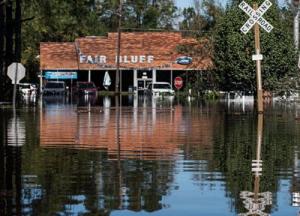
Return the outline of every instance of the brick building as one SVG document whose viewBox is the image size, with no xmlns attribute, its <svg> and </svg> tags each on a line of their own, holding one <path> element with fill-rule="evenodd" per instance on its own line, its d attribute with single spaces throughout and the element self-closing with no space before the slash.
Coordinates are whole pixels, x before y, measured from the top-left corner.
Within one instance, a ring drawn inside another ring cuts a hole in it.
<svg viewBox="0 0 300 216">
<path fill-rule="evenodd" d="M 184 38 L 181 33 L 175 32 L 131 32 L 129 33 L 122 33 L 121 38 L 120 71 L 120 87 L 122 91 L 127 91 L 129 87 L 134 87 L 135 90 L 142 89 L 150 82 L 154 82 L 165 81 L 173 83 L 173 78 L 187 71 L 193 73 L 197 71 L 206 71 L 213 65 L 210 56 L 189 56 L 193 61 L 189 64 L 178 64 L 178 58 L 186 56 L 178 51 L 178 46 L 183 45 L 193 46 L 202 48 L 204 44 L 200 44 L 197 40 L 190 38 Z M 110 33 L 105 37 L 91 36 L 82 38 L 78 38 L 73 42 L 42 42 L 40 45 L 40 69 L 43 75 L 44 79 L 65 79 L 69 85 L 71 80 L 92 81 L 101 89 L 103 88 L 102 84 L 105 73 L 107 70 L 112 80 L 111 90 L 114 90 L 114 84 L 116 71 L 117 33 Z"/>
</svg>

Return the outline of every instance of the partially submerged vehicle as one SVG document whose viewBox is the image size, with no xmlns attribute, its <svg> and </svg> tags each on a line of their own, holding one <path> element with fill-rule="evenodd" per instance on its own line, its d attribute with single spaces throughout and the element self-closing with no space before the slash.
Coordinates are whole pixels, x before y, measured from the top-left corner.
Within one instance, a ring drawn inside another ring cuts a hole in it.
<svg viewBox="0 0 300 216">
<path fill-rule="evenodd" d="M 19 83 L 18 86 L 18 90 L 22 96 L 33 96 L 37 95 L 37 88 L 36 84 L 30 83 Z"/>
<path fill-rule="evenodd" d="M 93 94 L 94 96 L 97 92 L 97 88 L 93 82 L 84 82 L 80 81 L 76 83 L 76 86 L 74 92 L 75 94 L 84 95 Z"/>
<path fill-rule="evenodd" d="M 175 92 L 172 88 L 171 84 L 167 82 L 156 82 L 154 83 L 149 83 L 146 89 L 147 94 L 151 94 L 155 96 L 166 95 L 174 95 L 175 93 Z"/>
<path fill-rule="evenodd" d="M 65 82 L 63 81 L 48 81 L 45 85 L 43 89 L 43 95 L 62 95 L 66 93 L 66 89 Z"/>
</svg>

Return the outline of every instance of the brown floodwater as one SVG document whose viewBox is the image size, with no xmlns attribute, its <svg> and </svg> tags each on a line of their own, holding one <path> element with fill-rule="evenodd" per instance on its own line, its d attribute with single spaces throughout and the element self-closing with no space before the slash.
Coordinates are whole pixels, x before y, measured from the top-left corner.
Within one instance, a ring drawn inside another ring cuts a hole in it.
<svg viewBox="0 0 300 216">
<path fill-rule="evenodd" d="M 294 103 L 275 103 L 266 105 L 265 115 L 257 115 L 251 103 L 206 102 L 189 99 L 178 100 L 173 97 L 159 98 L 126 96 L 121 99 L 111 97 L 83 98 L 45 97 L 41 100 L 27 101 L 19 105 L 15 112 L 9 107 L 0 107 L 0 215 L 89 215 L 136 216 L 153 215 L 157 216 L 182 215 L 188 216 L 201 215 L 205 216 L 244 215 L 297 215 L 300 209 L 300 106 Z"/>
</svg>

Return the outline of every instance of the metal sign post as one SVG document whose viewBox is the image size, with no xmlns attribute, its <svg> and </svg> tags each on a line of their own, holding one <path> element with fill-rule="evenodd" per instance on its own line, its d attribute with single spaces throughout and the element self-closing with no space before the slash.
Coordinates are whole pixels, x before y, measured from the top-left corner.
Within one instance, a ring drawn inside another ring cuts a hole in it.
<svg viewBox="0 0 300 216">
<path fill-rule="evenodd" d="M 260 33 L 259 26 L 260 26 L 266 31 L 269 33 L 272 31 L 273 27 L 269 22 L 262 17 L 265 12 L 272 6 L 272 4 L 269 0 L 265 0 L 259 8 L 257 4 L 254 4 L 254 7 L 252 8 L 244 1 L 240 2 L 239 8 L 241 9 L 250 17 L 240 30 L 245 34 L 247 34 L 252 27 L 254 26 L 255 39 L 255 44 L 256 54 L 252 56 L 252 59 L 257 62 L 256 63 L 257 89 L 257 100 L 258 112 L 261 113 L 263 112 L 263 90 L 262 86 L 261 69 L 261 62 L 263 58 L 263 57 L 260 53 Z"/>
</svg>

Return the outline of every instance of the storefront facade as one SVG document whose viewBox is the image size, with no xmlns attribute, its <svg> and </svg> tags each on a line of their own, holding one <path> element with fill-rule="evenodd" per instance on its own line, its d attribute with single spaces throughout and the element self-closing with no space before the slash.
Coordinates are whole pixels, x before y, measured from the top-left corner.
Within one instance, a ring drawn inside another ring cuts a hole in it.
<svg viewBox="0 0 300 216">
<path fill-rule="evenodd" d="M 135 92 L 146 87 L 148 83 L 162 81 L 172 83 L 175 76 L 178 76 L 187 71 L 193 72 L 200 71 L 205 71 L 212 67 L 211 57 L 207 56 L 186 56 L 186 54 L 178 52 L 178 46 L 184 45 L 201 47 L 202 45 L 196 39 L 182 37 L 181 33 L 175 32 L 132 32 L 121 34 L 120 75 L 120 87 L 121 91 L 134 90 Z M 117 33 L 108 33 L 107 37 L 90 36 L 76 39 L 75 42 L 62 43 L 44 42 L 40 44 L 40 68 L 43 80 L 56 79 L 63 79 L 69 84 L 77 80 L 84 81 L 93 81 L 100 89 L 104 89 L 102 84 L 105 72 L 108 72 L 112 80 L 112 84 L 109 90 L 114 90 L 115 86 L 117 54 Z"/>
</svg>

